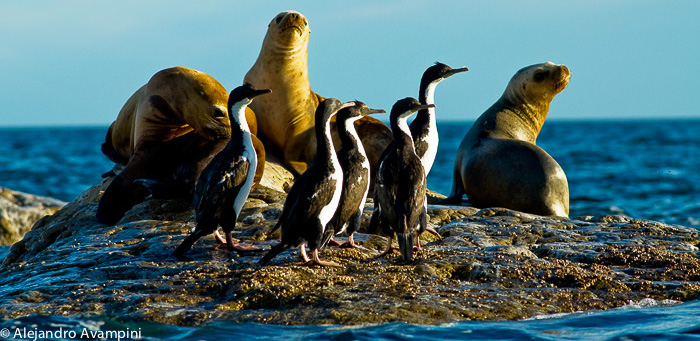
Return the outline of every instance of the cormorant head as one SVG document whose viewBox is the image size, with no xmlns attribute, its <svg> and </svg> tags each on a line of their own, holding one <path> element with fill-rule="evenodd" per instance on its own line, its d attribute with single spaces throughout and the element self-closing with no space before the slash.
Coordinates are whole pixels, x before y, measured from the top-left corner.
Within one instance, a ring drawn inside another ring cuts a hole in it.
<svg viewBox="0 0 700 341">
<path fill-rule="evenodd" d="M 355 102 L 351 102 L 343 103 L 339 100 L 334 98 L 328 98 L 321 102 L 318 106 L 315 113 L 315 123 L 317 127 L 320 127 L 329 121 L 331 117 L 337 113 L 338 111 L 355 105 Z"/>
<path fill-rule="evenodd" d="M 423 104 L 414 98 L 408 97 L 397 101 L 393 106 L 391 111 L 390 118 L 392 125 L 400 119 L 405 119 L 416 111 L 435 107 L 435 104 Z"/>
<path fill-rule="evenodd" d="M 468 67 L 465 67 L 454 69 L 447 65 L 439 62 L 434 63 L 436 64 L 427 68 L 423 75 L 421 79 L 421 88 L 423 89 L 430 84 L 435 82 L 439 82 L 455 74 L 468 71 Z"/>
<path fill-rule="evenodd" d="M 367 105 L 360 101 L 354 101 L 352 106 L 343 109 L 339 111 L 337 115 L 337 119 L 345 121 L 349 120 L 353 121 L 359 119 L 364 116 L 379 113 L 386 113 L 386 111 L 381 109 L 370 109 Z"/>
<path fill-rule="evenodd" d="M 228 108 L 230 111 L 232 107 L 236 106 L 237 103 L 241 102 L 245 102 L 246 105 L 251 103 L 254 98 L 261 95 L 266 94 L 271 92 L 271 89 L 255 89 L 250 83 L 246 83 L 232 90 L 229 95 L 228 104 Z"/>
</svg>

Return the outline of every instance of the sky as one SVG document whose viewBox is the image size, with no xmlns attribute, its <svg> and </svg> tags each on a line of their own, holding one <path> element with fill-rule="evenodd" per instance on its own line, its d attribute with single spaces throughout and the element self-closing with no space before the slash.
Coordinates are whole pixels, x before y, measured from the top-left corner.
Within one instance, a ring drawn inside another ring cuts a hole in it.
<svg viewBox="0 0 700 341">
<path fill-rule="evenodd" d="M 423 71 L 437 60 L 454 67 L 467 66 L 471 71 L 451 77 L 438 86 L 435 97 L 438 121 L 473 121 L 501 96 L 511 76 L 522 67 L 547 61 L 567 65 L 573 73 L 568 87 L 553 100 L 547 120 L 700 118 L 700 1 L 597 0 L 577 1 L 544 0 L 460 1 L 369 0 L 347 1 L 257 1 L 106 0 L 40 1 L 2 0 L 0 10 L 0 126 L 106 126 L 114 120 L 125 101 L 158 70 L 179 65 L 207 72 L 230 90 L 242 83 L 243 77 L 256 60 L 269 22 L 282 10 L 297 10 L 307 17 L 311 30 L 308 64 L 312 90 L 325 97 L 362 101 L 374 108 L 390 109 L 395 101 L 408 96 L 417 97 L 419 81 Z"/>
</svg>

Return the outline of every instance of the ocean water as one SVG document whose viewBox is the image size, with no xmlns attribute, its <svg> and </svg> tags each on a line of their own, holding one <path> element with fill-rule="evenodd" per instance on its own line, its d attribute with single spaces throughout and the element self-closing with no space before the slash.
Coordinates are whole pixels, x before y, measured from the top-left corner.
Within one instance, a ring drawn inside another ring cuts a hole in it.
<svg viewBox="0 0 700 341">
<path fill-rule="evenodd" d="M 538 144 L 557 160 L 566 173 L 569 184 L 571 216 L 618 214 L 700 228 L 700 120 L 660 120 L 652 121 L 546 122 L 538 138 Z M 250 339 L 373 340 L 395 340 L 410 339 L 433 340 L 463 339 L 478 340 L 675 340 L 700 339 L 700 301 L 670 306 L 657 306 L 660 302 L 633 302 L 623 309 L 547 317 L 523 321 L 489 322 L 463 322 L 439 326 L 393 323 L 355 327 L 331 326 L 315 326 L 293 327 L 220 322 L 197 328 L 190 328 L 151 323 L 121 321 L 118 316 L 81 318 L 37 315 L 0 322 L 0 326 L 12 334 L 8 337 L 0 330 L 0 339 L 15 339 L 17 327 L 28 331 L 73 330 L 80 336 L 82 332 L 139 330 L 142 339 L 188 340 L 245 337 Z M 85 128 L 0 128 L 0 186 L 19 191 L 71 201 L 86 189 L 100 181 L 101 174 L 111 169 L 112 163 L 99 152 L 107 127 Z M 455 152 L 471 122 L 439 123 L 440 145 L 434 166 L 428 177 L 428 188 L 449 195 Z M 8 249 L 0 248 L 0 258 Z"/>
<path fill-rule="evenodd" d="M 107 127 L 97 128 L 0 128 L 0 186 L 14 190 L 44 196 L 52 197 L 63 201 L 70 202 L 86 189 L 98 183 L 101 179 L 101 175 L 112 168 L 113 163 L 102 154 L 100 148 L 105 139 Z"/>
<path fill-rule="evenodd" d="M 570 216 L 622 214 L 637 218 L 649 219 L 688 226 L 700 226 L 700 120 L 661 120 L 657 121 L 587 122 L 546 122 L 536 143 L 554 157 L 566 172 L 570 191 Z M 108 127 L 89 128 L 0 128 L 0 186 L 33 194 L 52 197 L 65 201 L 71 201 L 83 191 L 101 180 L 101 174 L 110 170 L 113 164 L 99 151 Z M 435 163 L 428 177 L 428 188 L 447 195 L 451 190 L 452 173 L 456 150 L 471 122 L 439 124 L 440 144 Z"/>
<path fill-rule="evenodd" d="M 700 340 L 700 303 L 696 302 L 666 307 L 653 307 L 658 303 L 651 301 L 602 312 L 577 313 L 559 316 L 545 316 L 522 321 L 477 322 L 470 321 L 437 325 L 421 325 L 401 323 L 390 323 L 360 326 L 319 325 L 315 326 L 284 326 L 247 323 L 219 322 L 200 327 L 183 327 L 150 322 L 137 322 L 121 321 L 117 318 L 99 317 L 89 317 L 83 318 L 41 315 L 30 316 L 12 320 L 0 321 L 0 339 L 4 340 L 32 339 L 30 333 L 49 332 L 59 333 L 63 338 L 51 338 L 73 340 L 84 339 L 102 332 L 103 340 L 215 340 L 240 338 L 246 340 L 442 340 L 615 340 L 623 341 L 642 340 Z"/>
</svg>

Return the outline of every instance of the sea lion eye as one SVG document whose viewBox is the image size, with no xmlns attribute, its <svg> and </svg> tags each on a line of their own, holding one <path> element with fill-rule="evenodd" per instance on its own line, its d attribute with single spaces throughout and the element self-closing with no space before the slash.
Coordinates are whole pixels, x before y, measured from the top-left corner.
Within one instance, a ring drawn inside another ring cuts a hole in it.
<svg viewBox="0 0 700 341">
<path fill-rule="evenodd" d="M 214 113 L 213 113 L 215 118 L 220 118 L 225 117 L 228 115 L 220 109 L 219 108 L 215 108 L 217 109 L 214 109 Z"/>
<path fill-rule="evenodd" d="M 282 16 L 280 15 L 276 17 L 276 23 L 279 24 L 281 22 L 282 18 Z"/>
<path fill-rule="evenodd" d="M 306 19 L 304 19 L 304 22 L 303 20 L 305 26 L 308 26 L 308 24 Z"/>
<path fill-rule="evenodd" d="M 534 74 L 534 79 L 536 82 L 540 82 L 544 80 L 547 75 L 547 72 L 538 72 Z"/>
</svg>

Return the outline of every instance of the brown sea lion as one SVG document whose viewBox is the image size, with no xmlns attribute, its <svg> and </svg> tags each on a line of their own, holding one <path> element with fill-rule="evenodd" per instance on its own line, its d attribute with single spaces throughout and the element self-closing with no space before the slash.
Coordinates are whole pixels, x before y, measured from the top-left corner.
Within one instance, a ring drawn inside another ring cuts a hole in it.
<svg viewBox="0 0 700 341">
<path fill-rule="evenodd" d="M 129 98 L 108 130 L 102 152 L 115 163 L 124 165 L 123 169 L 112 181 L 101 198 L 97 212 L 97 221 L 106 224 L 115 224 L 132 207 L 143 200 L 149 192 L 142 186 L 133 182 L 138 179 L 148 179 L 159 184 L 156 188 L 160 197 L 172 197 L 191 194 L 194 185 L 201 171 L 217 153 L 223 149 L 227 143 L 231 133 L 227 107 L 228 93 L 217 80 L 205 73 L 182 67 L 175 67 L 159 71 Z M 264 160 L 264 148 L 261 142 L 253 136 L 255 149 L 261 161 L 255 176 L 256 184 L 262 176 Z M 252 131 L 256 131 L 255 114 L 246 112 Z"/>
<path fill-rule="evenodd" d="M 259 128 L 259 137 L 267 141 L 281 151 L 285 165 L 297 175 L 303 173 L 316 155 L 316 139 L 314 129 L 314 113 L 319 104 L 325 98 L 312 91 L 309 82 L 307 58 L 309 35 L 310 31 L 307 19 L 300 13 L 293 11 L 286 11 L 275 16 L 270 23 L 257 60 L 243 80 L 257 88 L 268 88 L 272 90 L 271 94 L 253 102 L 251 106 L 257 117 Z M 370 117 L 364 117 L 355 124 L 367 154 L 374 175 L 381 154 L 392 139 L 391 131 L 383 122 Z M 339 142 L 334 119 L 332 127 L 334 141 Z"/>
<path fill-rule="evenodd" d="M 565 173 L 556 161 L 535 143 L 548 112 L 551 101 L 569 83 L 570 71 L 566 66 L 547 62 L 526 67 L 517 72 L 512 78 L 500 99 L 488 109 L 477 119 L 460 144 L 454 167 L 452 193 L 443 203 L 461 203 L 462 194 L 466 194 L 471 204 L 477 207 L 501 207 L 541 215 L 568 216 L 569 210 L 569 196 L 568 185 Z"/>
</svg>

